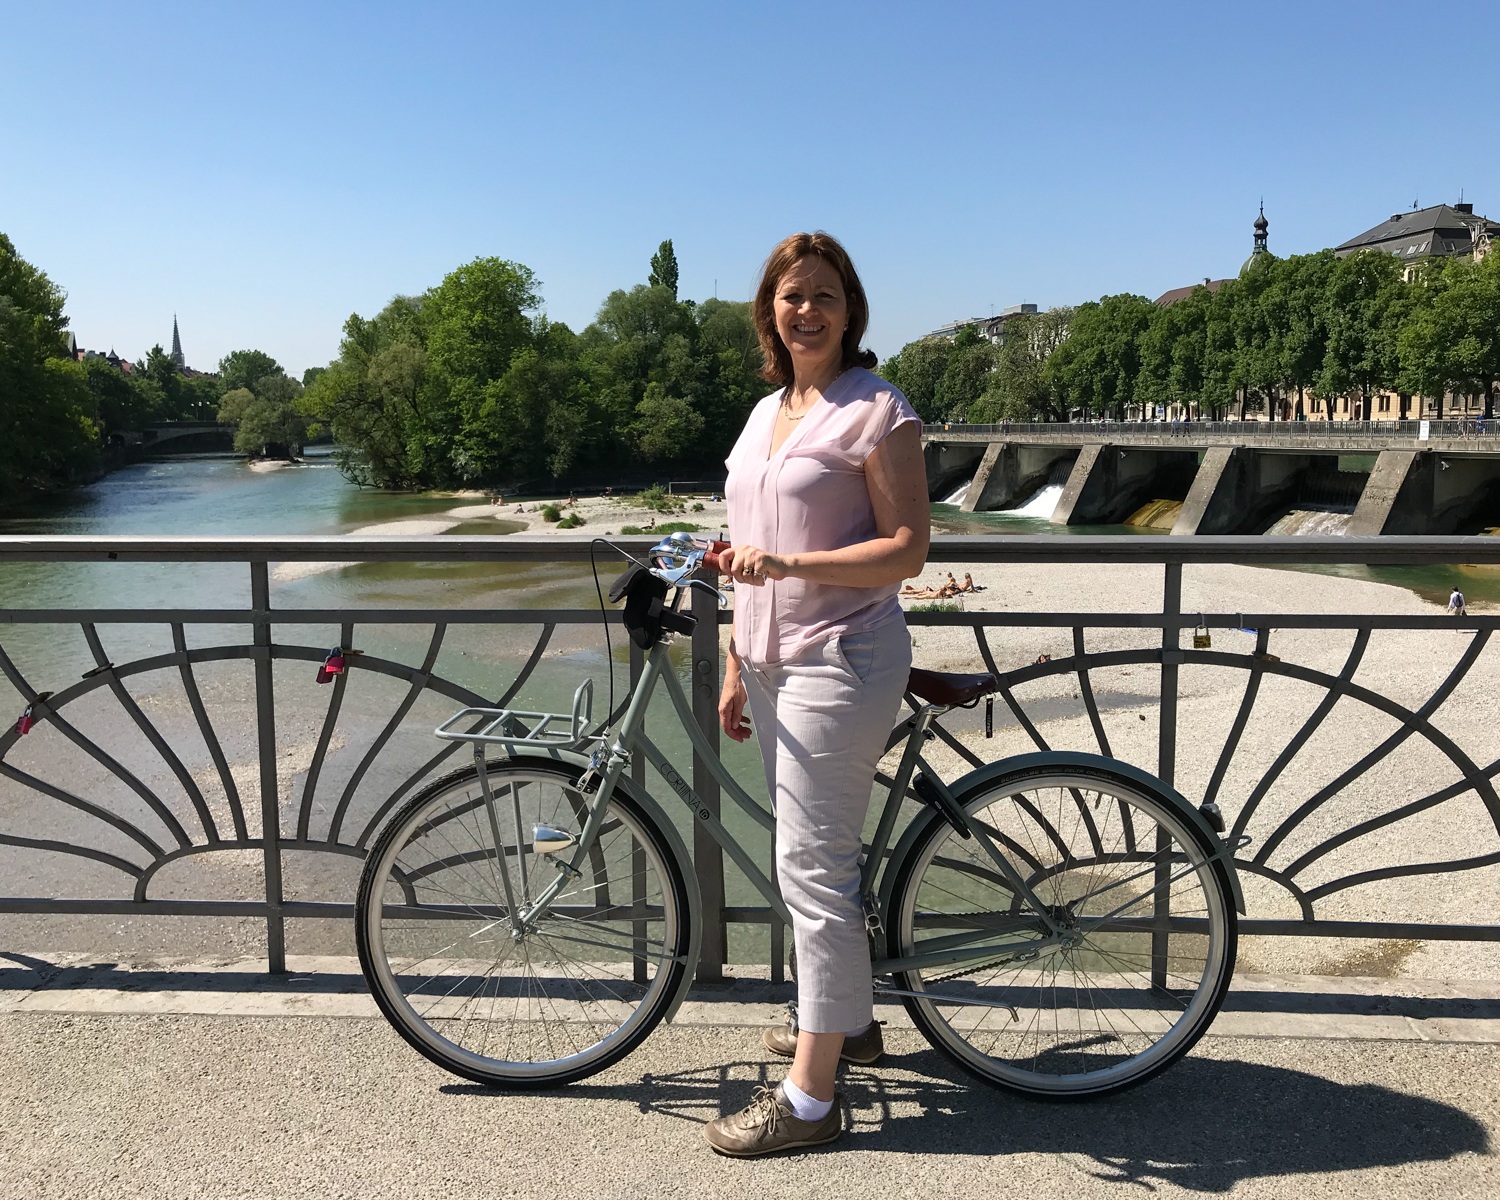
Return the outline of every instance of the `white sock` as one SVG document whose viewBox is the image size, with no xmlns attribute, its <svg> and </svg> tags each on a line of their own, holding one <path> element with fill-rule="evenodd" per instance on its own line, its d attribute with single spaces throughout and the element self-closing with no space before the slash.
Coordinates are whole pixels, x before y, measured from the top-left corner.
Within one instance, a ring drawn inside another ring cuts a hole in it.
<svg viewBox="0 0 1500 1200">
<path fill-rule="evenodd" d="M 788 1077 L 781 1085 L 783 1095 L 797 1118 L 806 1121 L 819 1121 L 827 1116 L 833 1105 L 833 1100 L 818 1100 L 797 1087 Z"/>
</svg>

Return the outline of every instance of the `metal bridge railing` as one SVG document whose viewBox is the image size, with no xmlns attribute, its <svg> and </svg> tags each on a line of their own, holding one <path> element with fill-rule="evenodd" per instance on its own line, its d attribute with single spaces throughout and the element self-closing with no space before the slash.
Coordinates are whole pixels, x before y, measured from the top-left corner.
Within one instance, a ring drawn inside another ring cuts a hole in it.
<svg viewBox="0 0 1500 1200">
<path fill-rule="evenodd" d="M 0 610 L 0 670 L 31 727 L 0 733 L 0 913 L 252 917 L 265 922 L 270 970 L 284 970 L 288 920 L 353 916 L 348 870 L 313 870 L 288 888 L 288 857 L 356 866 L 395 806 L 449 766 L 455 746 L 430 737 L 437 719 L 464 705 L 503 705 L 543 684 L 549 650 L 577 655 L 576 626 L 598 626 L 599 610 L 521 606 L 302 609 L 273 604 L 272 565 L 301 562 L 472 565 L 587 564 L 586 538 L 2 538 L 0 570 L 28 563 L 77 563 L 108 574 L 136 564 L 198 564 L 238 581 L 219 608 L 49 605 Z M 1500 566 L 1500 538 L 1104 538 L 936 537 L 928 567 L 1015 564 L 1017 583 L 1058 563 L 1090 563 L 1100 581 L 1078 611 L 1027 611 L 1010 603 L 992 610 L 911 612 L 919 665 L 959 667 L 931 660 L 931 629 L 958 627 L 974 648 L 964 656 L 1001 677 L 994 741 L 979 737 L 976 714 L 955 714 L 942 738 L 959 765 L 1035 749 L 1076 748 L 1130 759 L 1172 782 L 1194 802 L 1217 801 L 1227 818 L 1251 908 L 1243 932 L 1263 935 L 1500 941 L 1500 911 L 1486 910 L 1478 887 L 1460 904 L 1407 903 L 1436 877 L 1500 865 L 1500 754 L 1474 705 L 1493 702 L 1497 617 L 1345 612 L 1244 612 L 1226 595 L 1184 606 L 1184 574 L 1214 564 Z M 732 905 L 718 848 L 700 835 L 695 846 L 697 877 L 711 921 L 701 974 L 714 979 L 728 957 L 725 929 L 772 923 L 765 908 Z M 716 747 L 720 619 L 709 599 L 687 654 L 698 722 Z M 236 870 L 195 874 L 195 894 L 163 885 L 177 864 L 237 862 Z M 333 647 L 354 651 L 327 688 L 314 681 Z M 481 667 L 468 653 L 503 642 L 510 651 Z M 719 799 L 698 763 L 693 786 L 712 807 Z M 254 896 L 243 894 L 246 853 L 257 861 Z M 300 738 L 307 750 L 288 762 L 287 743 Z M 1114 567 L 1132 572 L 1127 586 L 1109 580 Z M 618 539 L 638 551 L 647 539 Z"/>
</svg>

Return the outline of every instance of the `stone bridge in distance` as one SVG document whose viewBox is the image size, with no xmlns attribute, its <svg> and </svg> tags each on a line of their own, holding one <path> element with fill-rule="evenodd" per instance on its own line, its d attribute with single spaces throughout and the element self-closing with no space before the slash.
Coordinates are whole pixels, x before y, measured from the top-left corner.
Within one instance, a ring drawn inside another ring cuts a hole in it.
<svg viewBox="0 0 1500 1200">
<path fill-rule="evenodd" d="M 211 421 L 183 421 L 162 422 L 113 436 L 116 445 L 148 456 L 225 452 L 233 450 L 234 427 Z"/>
<path fill-rule="evenodd" d="M 968 513 L 1014 509 L 1051 482 L 1062 489 L 1050 521 L 1067 525 L 1119 524 L 1151 501 L 1181 502 L 1172 534 L 1252 534 L 1265 532 L 1279 516 L 1299 507 L 1353 506 L 1345 532 L 1350 535 L 1478 533 L 1500 524 L 1500 422 L 1453 421 L 1249 423 L 1245 422 L 1026 424 L 1003 426 L 928 425 L 923 438 L 930 499 L 941 500 L 969 483 L 959 507 Z"/>
</svg>

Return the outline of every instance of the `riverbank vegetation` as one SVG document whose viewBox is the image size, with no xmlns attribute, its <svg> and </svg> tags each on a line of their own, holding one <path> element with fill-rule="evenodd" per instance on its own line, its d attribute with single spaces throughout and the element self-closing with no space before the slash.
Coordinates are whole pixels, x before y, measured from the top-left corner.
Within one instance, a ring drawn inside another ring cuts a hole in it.
<svg viewBox="0 0 1500 1200">
<path fill-rule="evenodd" d="M 1186 298 L 1160 308 L 1140 295 L 1115 295 L 1076 307 L 1007 317 L 1001 342 L 992 344 L 970 325 L 951 338 L 928 338 L 906 345 L 881 371 L 904 391 L 927 421 L 1063 420 L 1172 410 L 1207 419 L 1259 414 L 1274 421 L 1337 414 L 1365 420 L 1416 417 L 1413 397 L 1434 398 L 1441 418 L 1446 396 L 1482 397 L 1484 417 L 1492 418 L 1496 380 L 1500 377 L 1500 253 L 1476 263 L 1467 257 L 1419 262 L 1407 278 L 1407 265 L 1389 254 L 1370 250 L 1341 259 L 1329 251 L 1281 259 L 1259 253 L 1236 278 L 1212 290 L 1200 285 Z M 1395 393 L 1395 402 L 1376 409 L 1382 393 Z"/>
<path fill-rule="evenodd" d="M 159 344 L 134 365 L 99 355 L 80 356 L 69 339 L 64 290 L 18 253 L 12 241 L 0 232 L 0 504 L 93 479 L 121 456 L 146 425 L 172 420 L 222 420 L 236 425 L 236 447 L 247 454 L 284 453 L 288 445 L 301 445 L 309 423 L 296 406 L 303 387 L 268 356 L 258 351 L 237 351 L 220 361 L 218 374 L 181 371 Z"/>
<path fill-rule="evenodd" d="M 678 266 L 670 240 L 656 251 L 647 281 L 609 294 L 591 325 L 577 333 L 544 313 L 539 280 L 521 263 L 483 257 L 461 267 L 420 296 L 398 297 L 371 318 L 355 314 L 346 322 L 339 357 L 309 383 L 300 411 L 331 429 L 343 471 L 358 482 L 400 488 L 519 486 L 563 479 L 604 481 L 648 471 L 657 477 L 723 473 L 723 460 L 754 401 L 768 389 L 755 373 L 762 363 L 747 304 L 713 299 L 695 302 L 677 296 Z"/>
</svg>

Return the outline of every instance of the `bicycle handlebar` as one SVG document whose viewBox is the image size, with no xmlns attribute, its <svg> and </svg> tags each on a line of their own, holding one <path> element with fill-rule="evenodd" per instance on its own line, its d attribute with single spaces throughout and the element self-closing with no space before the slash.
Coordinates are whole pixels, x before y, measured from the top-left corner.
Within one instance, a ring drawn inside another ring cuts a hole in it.
<svg viewBox="0 0 1500 1200">
<path fill-rule="evenodd" d="M 721 572 L 720 554 L 730 548 L 730 542 L 717 540 L 710 543 L 703 557 L 703 565 L 716 572 Z"/>
</svg>

